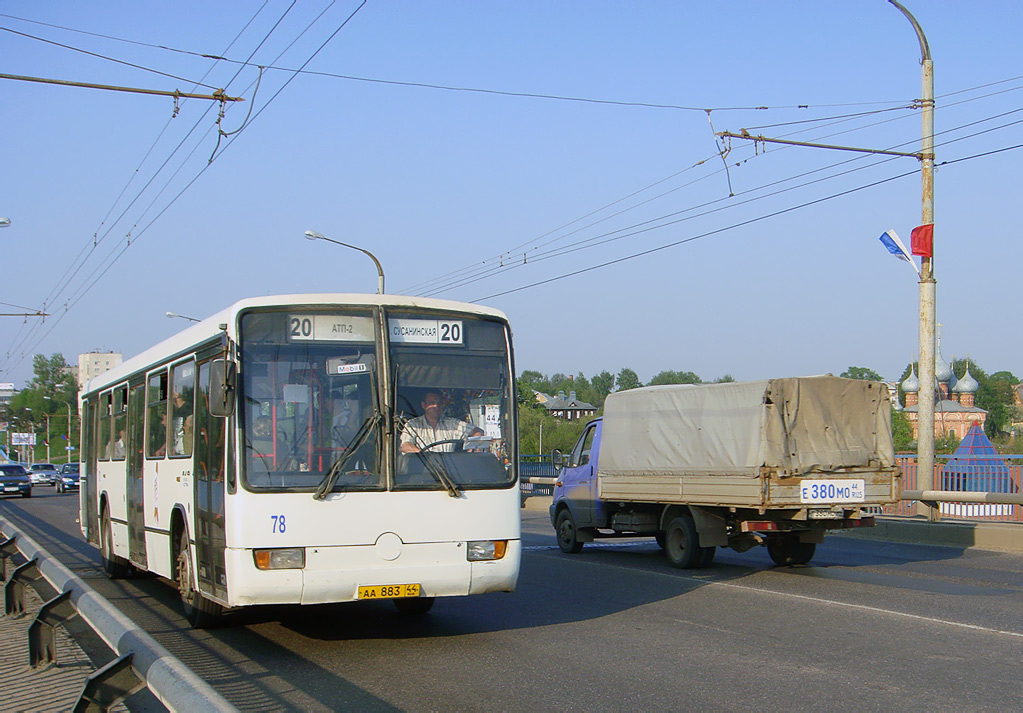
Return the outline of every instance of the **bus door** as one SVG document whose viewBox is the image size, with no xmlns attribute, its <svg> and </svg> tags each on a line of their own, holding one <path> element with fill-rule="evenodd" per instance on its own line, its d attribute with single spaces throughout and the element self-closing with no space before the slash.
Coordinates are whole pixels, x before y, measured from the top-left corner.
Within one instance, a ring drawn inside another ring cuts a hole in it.
<svg viewBox="0 0 1023 713">
<path fill-rule="evenodd" d="M 196 567 L 199 591 L 222 600 L 227 599 L 227 588 L 225 558 L 225 475 L 226 454 L 225 441 L 229 419 L 213 416 L 208 412 L 211 362 L 207 361 L 199 366 L 198 395 L 195 412 L 194 483 L 195 525 L 193 534 L 196 544 Z"/>
<path fill-rule="evenodd" d="M 146 409 L 145 383 L 132 385 L 129 397 L 128 414 L 126 468 L 127 519 L 129 546 L 129 559 L 143 569 L 147 568 L 147 558 L 145 540 L 144 503 L 144 466 L 145 434 L 144 421 Z"/>
<path fill-rule="evenodd" d="M 81 525 L 87 540 L 95 545 L 99 545 L 98 508 L 98 449 L 95 445 L 95 421 L 97 417 L 97 407 L 96 398 L 92 397 L 89 401 L 84 403 L 85 412 L 82 422 L 82 451 L 86 460 L 80 464 L 81 474 L 84 484 L 80 491 L 80 510 L 82 517 Z"/>
</svg>

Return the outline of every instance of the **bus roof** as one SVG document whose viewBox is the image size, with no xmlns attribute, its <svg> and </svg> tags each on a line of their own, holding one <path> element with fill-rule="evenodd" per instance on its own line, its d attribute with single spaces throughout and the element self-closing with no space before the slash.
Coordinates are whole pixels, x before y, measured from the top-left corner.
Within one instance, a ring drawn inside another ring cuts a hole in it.
<svg viewBox="0 0 1023 713">
<path fill-rule="evenodd" d="M 221 325 L 226 324 L 229 334 L 232 333 L 239 312 L 252 308 L 294 305 L 329 305 L 401 307 L 470 312 L 481 316 L 492 317 L 507 321 L 505 314 L 498 310 L 476 304 L 430 298 L 399 295 L 344 293 L 312 293 L 255 297 L 243 299 L 164 340 L 88 381 L 80 393 L 83 394 L 103 389 L 123 381 L 130 375 L 215 337 L 222 332 Z"/>
</svg>

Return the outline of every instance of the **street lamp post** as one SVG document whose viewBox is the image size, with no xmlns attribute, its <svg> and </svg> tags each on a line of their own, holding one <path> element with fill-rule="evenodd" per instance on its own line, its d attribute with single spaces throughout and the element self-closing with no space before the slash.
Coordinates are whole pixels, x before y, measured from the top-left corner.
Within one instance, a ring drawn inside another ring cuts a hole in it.
<svg viewBox="0 0 1023 713">
<path fill-rule="evenodd" d="M 919 283 L 919 368 L 920 388 L 918 404 L 918 441 L 917 488 L 924 491 L 932 488 L 934 470 L 935 342 L 936 282 L 934 275 L 932 243 L 931 256 L 922 256 Z M 921 174 L 922 196 L 921 207 L 922 225 L 934 224 L 933 186 L 934 146 L 934 111 L 933 66 L 929 44 L 921 27 L 911 13 L 896 0 L 889 0 L 910 22 L 917 35 L 921 51 L 922 111 Z M 919 511 L 931 521 L 937 521 L 940 515 L 935 508 L 921 504 Z"/>
<path fill-rule="evenodd" d="M 365 249 L 329 238 L 315 231 L 309 230 L 305 230 L 305 237 L 310 240 L 322 240 L 360 251 L 372 259 L 376 267 L 378 274 L 378 294 L 384 294 L 384 273 L 380 262 L 372 253 Z"/>
<path fill-rule="evenodd" d="M 69 448 L 71 444 L 72 410 L 70 401 L 62 401 L 68 410 L 67 419 L 66 446 L 65 445 L 66 455 L 65 461 L 70 463 L 70 452 Z M 47 461 L 50 462 L 49 441 L 49 414 L 47 414 Z M 52 397 L 48 396 L 43 396 L 43 399 L 53 401 Z"/>
</svg>

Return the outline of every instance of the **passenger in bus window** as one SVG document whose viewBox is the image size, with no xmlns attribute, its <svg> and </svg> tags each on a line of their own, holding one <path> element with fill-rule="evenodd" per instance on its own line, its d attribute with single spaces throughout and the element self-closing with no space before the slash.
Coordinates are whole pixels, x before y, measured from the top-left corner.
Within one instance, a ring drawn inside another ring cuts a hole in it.
<svg viewBox="0 0 1023 713">
<path fill-rule="evenodd" d="M 400 453 L 417 453 L 426 446 L 443 441 L 456 440 L 482 435 L 483 431 L 467 422 L 444 416 L 445 404 L 441 392 L 430 390 L 424 394 L 421 404 L 422 414 L 408 421 L 401 434 Z M 445 443 L 430 450 L 438 452 L 454 452 L 456 443 Z"/>
<path fill-rule="evenodd" d="M 166 435 L 167 431 L 166 422 L 166 411 L 161 411 L 159 415 L 159 424 L 151 427 L 150 442 L 150 455 L 153 457 L 162 457 L 166 455 Z"/>
<path fill-rule="evenodd" d="M 351 399 L 340 399 L 335 402 L 331 433 L 331 447 L 336 450 L 347 448 L 359 430 L 360 425 L 358 401 Z"/>
<path fill-rule="evenodd" d="M 125 457 L 124 428 L 118 430 L 117 436 L 112 448 L 112 460 L 124 460 Z"/>
<path fill-rule="evenodd" d="M 191 435 L 192 405 L 191 394 L 186 395 L 175 391 L 172 401 L 173 405 L 172 428 L 173 438 L 171 455 L 188 455 L 191 450 Z M 188 435 L 188 442 L 186 445 L 186 431 Z"/>
</svg>

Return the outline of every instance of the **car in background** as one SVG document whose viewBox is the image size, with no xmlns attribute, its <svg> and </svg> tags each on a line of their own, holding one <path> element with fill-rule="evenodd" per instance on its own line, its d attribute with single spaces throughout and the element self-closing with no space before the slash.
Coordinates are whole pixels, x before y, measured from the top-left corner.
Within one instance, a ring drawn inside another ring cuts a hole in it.
<svg viewBox="0 0 1023 713">
<path fill-rule="evenodd" d="M 80 485 L 80 468 L 79 463 L 66 463 L 61 466 L 58 475 L 55 487 L 57 493 L 63 493 L 74 490 L 78 490 Z"/>
<path fill-rule="evenodd" d="M 53 485 L 56 483 L 58 474 L 57 467 L 49 463 L 38 463 L 30 465 L 29 474 L 34 485 Z"/>
<path fill-rule="evenodd" d="M 10 463 L 12 464 L 0 464 L 0 495 L 20 495 L 23 497 L 32 497 L 32 481 L 26 468 L 19 464 Z"/>
</svg>

